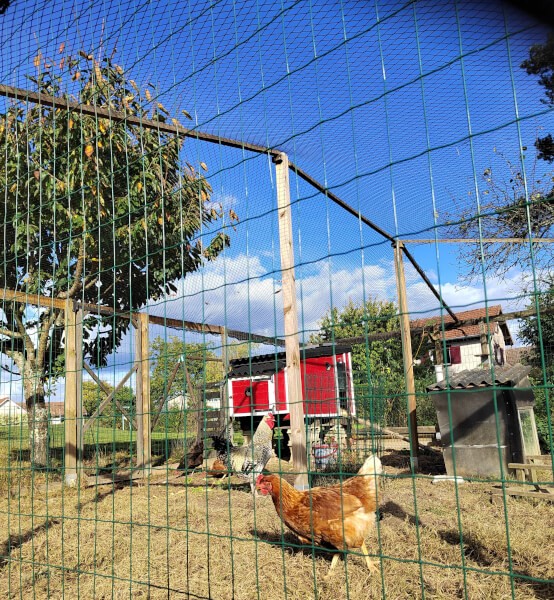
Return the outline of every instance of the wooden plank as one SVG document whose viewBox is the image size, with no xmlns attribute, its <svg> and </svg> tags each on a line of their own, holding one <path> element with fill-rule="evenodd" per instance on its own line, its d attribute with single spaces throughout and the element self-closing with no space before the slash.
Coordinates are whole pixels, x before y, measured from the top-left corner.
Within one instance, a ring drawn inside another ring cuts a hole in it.
<svg viewBox="0 0 554 600">
<path fill-rule="evenodd" d="M 83 417 L 82 382 L 83 372 L 83 324 L 85 313 L 82 308 L 77 308 L 75 315 L 75 346 L 76 368 L 75 384 L 76 386 L 76 420 L 77 458 L 77 471 L 79 477 L 79 471 L 82 466 L 83 449 L 84 439 L 82 430 L 84 422 Z"/>
<path fill-rule="evenodd" d="M 294 253 L 292 229 L 292 219 L 290 201 L 289 168 L 288 156 L 283 152 L 273 159 L 276 166 L 276 181 L 279 227 L 283 307 L 284 317 L 287 387 L 291 426 L 290 433 L 293 468 L 296 473 L 295 485 L 299 490 L 308 488 L 307 465 L 307 452 L 304 409 L 300 367 L 300 359 L 296 286 L 294 266 Z"/>
<path fill-rule="evenodd" d="M 340 198 L 330 190 L 321 184 L 307 173 L 295 165 L 291 162 L 288 163 L 288 168 L 309 184 L 336 204 L 378 233 L 386 239 L 393 243 L 394 243 L 394 238 L 388 233 L 376 224 L 370 220 Z M 274 157 L 274 162 L 277 160 Z"/>
<path fill-rule="evenodd" d="M 514 469 L 529 470 L 529 471 L 536 470 L 534 471 L 541 470 L 547 470 L 552 469 L 552 465 L 546 464 L 521 463 L 509 463 L 508 466 L 509 469 Z"/>
<path fill-rule="evenodd" d="M 6 289 L 2 289 L 1 299 L 35 306 L 41 306 L 65 310 L 67 299 L 56 298 Z M 149 323 L 183 330 L 220 335 L 224 328 L 218 325 L 194 322 L 152 315 L 148 315 Z M 126 312 L 119 312 L 108 306 L 78 302 L 70 299 L 75 309 L 80 308 L 87 312 L 108 316 L 114 316 L 126 319 L 131 319 L 138 313 Z M 275 338 L 237 330 L 228 330 L 227 335 L 239 340 L 249 340 L 253 342 L 271 345 L 284 346 L 285 342 L 280 338 Z M 206 360 L 221 361 L 217 358 L 207 358 Z"/>
<path fill-rule="evenodd" d="M 446 310 L 455 323 L 459 322 L 459 320 L 455 313 L 451 309 L 444 301 L 440 293 L 431 282 L 424 271 L 417 262 L 413 256 L 408 250 L 402 242 L 401 248 L 403 252 L 417 272 L 426 284 L 429 289 L 438 300 L 441 306 Z"/>
<path fill-rule="evenodd" d="M 66 375 L 64 417 L 64 433 L 65 437 L 64 458 L 64 481 L 67 486 L 77 486 L 77 372 L 76 351 L 75 342 L 76 320 L 76 315 L 70 302 L 65 302 L 65 363 Z"/>
<path fill-rule="evenodd" d="M 103 411 L 112 399 L 117 392 L 121 389 L 131 376 L 137 369 L 136 363 L 117 385 L 112 391 L 100 404 L 91 416 L 87 420 L 84 424 L 82 430 L 83 436 L 91 426 L 95 418 L 97 418 Z"/>
<path fill-rule="evenodd" d="M 403 359 L 405 379 L 408 398 L 408 414 L 410 430 L 411 460 L 413 468 L 417 470 L 419 450 L 416 404 L 416 396 L 411 339 L 410 324 L 407 301 L 407 294 L 403 258 L 402 243 L 397 241 L 394 247 L 394 260 L 396 276 L 398 302 L 400 317 L 401 334 L 403 353 Z"/>
<path fill-rule="evenodd" d="M 30 102 L 65 110 L 71 110 L 84 115 L 116 121 L 121 121 L 139 128 L 152 129 L 161 133 L 170 133 L 184 138 L 188 137 L 229 147 L 247 150 L 262 154 L 270 154 L 274 151 L 266 147 L 250 143 L 223 137 L 193 129 L 188 129 L 182 126 L 130 115 L 123 112 L 103 107 L 81 103 L 39 92 L 32 92 L 27 90 L 6 85 L 0 85 L 0 95 L 26 102 Z"/>
<path fill-rule="evenodd" d="M 149 473 L 151 466 L 151 430 L 150 415 L 151 411 L 150 398 L 149 338 L 148 331 L 149 324 L 148 315 L 144 313 L 140 313 L 137 317 L 136 357 L 138 365 L 137 376 L 136 412 L 137 426 L 137 467 L 142 467 L 145 476 Z"/>
<path fill-rule="evenodd" d="M 506 237 L 504 238 L 465 238 L 433 239 L 402 239 L 403 243 L 423 244 L 448 243 L 462 244 L 467 243 L 473 244 L 486 243 L 523 243 L 530 244 L 531 240 L 533 244 L 540 243 L 554 243 L 554 238 L 531 238 L 533 239 L 526 238 Z"/>
<path fill-rule="evenodd" d="M 115 474 L 112 476 L 107 475 L 103 475 L 91 476 L 87 477 L 85 484 L 86 487 L 94 487 L 104 485 L 112 485 L 118 483 L 127 483 L 131 481 L 143 478 L 143 474 L 142 470 L 138 471 L 135 471 L 128 475 Z"/>
<path fill-rule="evenodd" d="M 154 414 L 151 425 L 151 431 L 156 427 L 164 405 L 169 395 L 172 386 L 178 371 L 181 363 L 177 362 L 174 367 L 171 373 L 166 387 L 165 392 L 159 400 L 155 408 Z"/>
<path fill-rule="evenodd" d="M 99 379 L 99 378 L 94 371 L 87 363 L 83 363 L 84 368 L 97 384 L 105 394 L 113 398 L 114 402 L 119 410 L 129 421 L 136 428 L 136 420 L 132 418 L 130 414 L 127 410 L 117 399 L 115 392 L 111 394 L 110 390 L 103 381 Z M 119 390 L 119 386 L 117 389 Z"/>
<path fill-rule="evenodd" d="M 418 426 L 418 435 L 435 435 L 436 431 L 435 426 Z M 394 432 L 405 435 L 409 434 L 409 427 L 390 427 L 389 429 Z"/>
<path fill-rule="evenodd" d="M 553 493 L 545 488 L 541 488 L 540 490 L 531 491 L 527 491 L 516 488 L 507 488 L 504 490 L 497 488 L 493 488 L 491 491 L 491 500 L 496 501 L 500 501 L 504 496 L 529 498 L 551 502 L 554 502 L 554 493 Z"/>
</svg>

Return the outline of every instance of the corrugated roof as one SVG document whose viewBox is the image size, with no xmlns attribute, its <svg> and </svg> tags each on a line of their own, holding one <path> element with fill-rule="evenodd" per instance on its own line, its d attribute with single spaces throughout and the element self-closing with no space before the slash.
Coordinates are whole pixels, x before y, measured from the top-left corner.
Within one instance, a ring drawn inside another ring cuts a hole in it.
<svg viewBox="0 0 554 600">
<path fill-rule="evenodd" d="M 479 387 L 490 387 L 494 385 L 514 387 L 518 386 L 528 375 L 531 370 L 531 367 L 519 364 L 502 367 L 495 367 L 494 372 L 494 383 L 492 372 L 488 369 L 481 369 L 465 370 L 450 376 L 448 380 L 443 380 L 427 387 L 427 391 L 439 391 L 448 389 L 467 389 Z"/>
<path fill-rule="evenodd" d="M 286 364 L 286 352 L 280 352 L 230 360 L 231 368 L 228 377 L 244 377 L 260 375 L 269 375 L 285 368 Z M 324 345 L 311 348 L 300 349 L 300 355 L 301 359 L 331 356 L 351 352 L 351 346 L 341 345 Z"/>
<path fill-rule="evenodd" d="M 475 319 L 479 319 L 486 325 L 486 319 L 502 315 L 502 310 L 501 305 L 495 305 L 493 306 L 485 307 L 454 313 L 460 321 Z M 443 332 L 443 336 L 445 340 L 450 340 L 477 337 L 481 335 L 481 323 L 474 325 L 464 325 L 454 329 L 450 329 Z M 411 328 L 429 327 L 435 325 L 439 325 L 443 322 L 440 316 L 436 316 L 414 320 L 410 324 Z M 500 322 L 499 324 L 503 331 L 506 344 L 513 345 L 511 334 L 505 322 Z M 454 321 L 450 315 L 444 315 L 443 319 L 445 325 L 451 325 Z M 493 323 L 489 323 L 487 333 L 492 333 Z"/>
</svg>

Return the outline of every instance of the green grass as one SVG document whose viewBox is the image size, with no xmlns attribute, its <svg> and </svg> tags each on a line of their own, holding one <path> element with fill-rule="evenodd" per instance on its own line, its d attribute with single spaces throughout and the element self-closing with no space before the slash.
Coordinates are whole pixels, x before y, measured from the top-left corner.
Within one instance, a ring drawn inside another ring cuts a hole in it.
<svg viewBox="0 0 554 600">
<path fill-rule="evenodd" d="M 85 432 L 84 445 L 105 445 L 114 444 L 119 446 L 123 444 L 134 444 L 136 441 L 136 431 L 123 430 L 106 427 L 97 427 L 93 426 Z M 29 446 L 29 435 L 27 425 L 12 425 L 10 426 L 0 426 L 0 445 L 8 446 L 10 450 L 16 451 L 21 450 L 27 450 Z M 50 449 L 62 449 L 64 445 L 64 424 L 49 426 Z M 175 440 L 182 439 L 183 434 L 178 432 L 164 431 L 155 431 L 151 435 L 153 441 Z"/>
</svg>

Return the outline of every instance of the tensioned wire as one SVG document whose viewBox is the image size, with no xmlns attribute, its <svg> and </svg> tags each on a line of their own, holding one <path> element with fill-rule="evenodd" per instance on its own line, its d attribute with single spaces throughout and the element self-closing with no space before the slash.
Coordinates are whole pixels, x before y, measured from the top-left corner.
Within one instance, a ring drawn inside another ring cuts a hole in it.
<svg viewBox="0 0 554 600">
<path fill-rule="evenodd" d="M 511 591 L 512 598 L 515 598 L 515 587 L 513 573 L 512 555 L 510 541 L 507 501 L 505 489 L 505 479 L 500 437 L 500 427 L 498 405 L 499 400 L 495 386 L 493 386 L 493 400 L 495 420 L 496 438 L 500 473 L 503 492 L 503 504 Z M 469 141 L 472 175 L 477 212 L 480 213 L 480 192 L 477 177 L 477 171 L 474 148 L 471 115 L 467 87 L 465 66 L 464 59 L 460 59 L 460 66 L 463 85 Z M 482 222 L 479 217 L 478 223 L 480 244 L 480 259 L 485 306 L 488 306 L 488 299 L 486 273 L 485 269 L 482 228 Z M 460 53 L 463 53 L 463 41 L 459 13 L 458 0 L 454 0 L 454 5 Z M 450 431 L 453 431 L 452 412 L 452 401 L 454 393 L 448 392 L 448 414 Z M 465 560 L 463 544 L 463 533 L 460 522 L 459 528 L 461 560 Z M 456 450 L 453 446 L 452 455 L 454 476 L 456 476 Z M 492 356 L 492 339 L 488 339 L 489 355 Z M 494 378 L 494 361 L 490 360 L 491 368 Z M 486 326 L 489 326 L 488 312 L 486 318 Z M 457 494 L 457 480 L 455 480 L 456 492 Z M 467 595 L 467 588 L 464 584 L 464 589 Z M 458 509 L 458 517 L 460 521 L 460 512 Z M 448 371 L 446 375 L 448 383 Z"/>
<path fill-rule="evenodd" d="M 540 353 L 543 388 L 545 396 L 546 409 L 547 415 L 547 424 L 550 443 L 552 448 L 553 433 L 550 404 L 549 389 L 547 378 L 547 368 L 542 330 L 541 317 L 541 310 L 539 300 L 541 292 L 537 279 L 537 266 L 535 260 L 535 253 L 534 246 L 532 242 L 533 232 L 531 221 L 530 209 L 531 199 L 529 195 L 527 175 L 524 151 L 524 146 L 519 119 L 519 108 L 516 88 L 514 78 L 511 51 L 509 40 L 506 43 L 514 106 L 514 112 L 517 120 L 516 124 L 519 147 L 519 157 L 524 188 L 527 233 L 529 238 L 529 251 L 531 263 L 531 268 L 533 280 L 533 301 L 536 312 L 538 335 L 538 340 Z M 504 26 L 508 34 L 508 24 L 506 10 L 503 4 L 503 8 Z M 554 480 L 554 460 L 552 463 L 552 474 Z"/>
<path fill-rule="evenodd" d="M 320 95 L 319 72 L 318 50 L 314 30 L 314 26 L 312 10 L 312 2 L 310 1 L 309 6 L 311 41 L 313 49 L 316 92 L 318 116 L 319 122 L 317 127 L 321 146 L 321 158 L 323 178 L 323 184 L 326 188 L 327 186 L 326 152 L 323 119 L 321 95 Z M 334 315 L 333 310 L 334 305 L 333 298 L 333 292 L 331 248 L 331 227 L 329 211 L 329 200 L 327 196 L 325 198 L 325 218 L 327 245 L 327 256 L 324 260 L 324 264 L 327 265 L 329 293 L 329 303 L 331 318 L 333 319 Z M 315 565 L 315 546 L 312 544 L 312 573 L 314 584 L 314 593 L 317 597 L 318 592 Z M 348 564 L 346 560 L 344 562 L 346 597 L 350 598 L 350 588 L 348 574 Z M 342 528 L 342 535 L 345 536 L 344 513 L 343 507 L 341 504 L 341 515 L 343 519 Z M 311 461 L 311 456 L 308 455 L 307 465 L 309 472 L 312 468 Z M 307 419 L 305 420 L 306 426 L 306 437 L 308 438 L 309 432 Z M 305 381 L 307 381 L 307 369 L 305 364 L 302 368 L 305 370 Z M 310 496 L 310 511 L 314 510 L 311 504 L 312 500 L 312 496 Z M 334 324 L 332 321 L 331 326 L 334 331 Z M 338 466 L 341 472 L 342 467 Z M 342 484 L 342 477 L 339 482 Z M 340 491 L 342 497 L 342 487 Z"/>
<path fill-rule="evenodd" d="M 330 238 L 328 233 L 328 245 L 330 242 Z M 248 294 L 248 295 L 250 299 L 250 294 Z M 244 158 L 243 156 L 243 160 L 244 161 Z M 243 162 L 243 164 L 245 163 Z"/>
<path fill-rule="evenodd" d="M 381 30 L 378 1 L 374 0 L 374 5 L 377 23 L 377 35 L 380 61 L 381 65 L 383 82 L 383 94 L 385 114 L 385 123 L 387 138 L 389 165 L 389 174 L 391 194 L 391 200 L 394 217 L 395 229 L 395 235 L 398 236 L 399 230 L 397 216 L 395 186 L 393 152 L 391 140 L 388 103 L 387 66 L 385 60 L 385 54 L 381 38 Z M 412 444 L 410 444 L 410 457 L 411 477 L 414 511 L 416 516 L 415 523 L 417 550 L 419 563 L 420 585 L 422 600 L 425 600 L 425 590 L 422 561 L 421 540 L 419 528 L 419 524 L 417 504 L 417 495 L 415 465 L 415 457 L 411 454 L 413 453 Z M 408 373 L 405 371 L 404 378 L 405 391 L 407 390 L 408 380 Z M 417 432 L 411 432 L 411 423 L 408 419 L 408 424 L 410 435 L 410 440 Z M 408 397 L 406 393 L 406 414 L 409 414 Z M 400 249 L 398 260 L 403 261 L 404 257 Z M 398 268 L 396 264 L 396 258 L 392 258 L 395 262 L 395 269 Z M 404 293 L 404 290 L 397 290 L 399 294 Z M 400 305 L 398 305 L 398 311 L 400 311 Z M 403 316 L 399 314 L 399 319 Z"/>
</svg>

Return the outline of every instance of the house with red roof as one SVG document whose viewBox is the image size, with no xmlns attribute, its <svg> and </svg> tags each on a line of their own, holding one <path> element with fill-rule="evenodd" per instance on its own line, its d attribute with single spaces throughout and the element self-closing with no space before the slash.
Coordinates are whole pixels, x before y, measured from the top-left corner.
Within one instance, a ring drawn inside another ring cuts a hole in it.
<svg viewBox="0 0 554 600">
<path fill-rule="evenodd" d="M 438 381 L 445 379 L 445 368 L 452 374 L 465 370 L 469 370 L 490 365 L 492 360 L 498 365 L 506 365 L 506 346 L 512 346 L 514 342 L 506 321 L 488 321 L 494 317 L 499 317 L 503 314 L 501 305 L 495 305 L 476 309 L 454 313 L 460 322 L 460 326 L 454 326 L 456 321 L 449 315 L 439 316 L 415 320 L 411 322 L 411 328 L 423 328 L 428 331 L 435 343 L 435 347 L 433 359 Z M 472 324 L 464 324 L 464 321 L 472 321 Z"/>
</svg>

